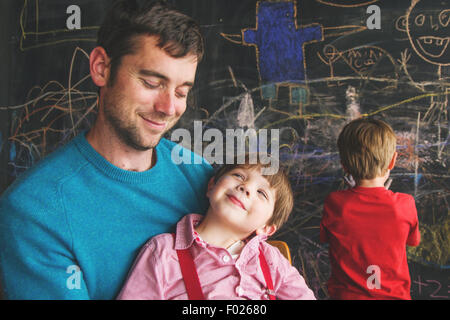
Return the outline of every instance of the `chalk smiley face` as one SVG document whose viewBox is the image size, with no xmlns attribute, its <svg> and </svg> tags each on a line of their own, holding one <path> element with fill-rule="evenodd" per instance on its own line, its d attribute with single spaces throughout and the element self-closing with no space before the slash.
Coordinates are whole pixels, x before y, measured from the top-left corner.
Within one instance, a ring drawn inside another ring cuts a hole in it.
<svg viewBox="0 0 450 320">
<path fill-rule="evenodd" d="M 420 0 L 413 0 L 410 7 L 407 12 L 406 19 L 406 29 L 410 43 L 414 50 L 421 58 L 430 63 L 437 65 L 450 65 L 450 0 L 440 1 L 439 8 L 430 9 L 426 7 L 426 1 Z"/>
</svg>

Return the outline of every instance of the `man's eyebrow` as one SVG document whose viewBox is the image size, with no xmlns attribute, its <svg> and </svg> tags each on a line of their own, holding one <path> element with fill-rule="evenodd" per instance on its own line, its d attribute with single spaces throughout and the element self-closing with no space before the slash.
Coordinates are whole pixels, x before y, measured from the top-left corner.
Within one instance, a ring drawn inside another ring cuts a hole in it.
<svg viewBox="0 0 450 320">
<path fill-rule="evenodd" d="M 156 77 L 163 80 L 168 81 L 169 79 L 168 77 L 162 74 L 151 70 L 146 69 L 142 69 L 137 73 L 141 76 L 148 77 Z M 183 83 L 182 86 L 186 86 L 193 87 L 194 83 L 190 81 L 187 81 Z"/>
<path fill-rule="evenodd" d="M 169 80 L 168 77 L 162 74 L 151 70 L 145 69 L 140 69 L 138 73 L 140 76 L 149 77 L 156 77 L 166 81 Z"/>
</svg>

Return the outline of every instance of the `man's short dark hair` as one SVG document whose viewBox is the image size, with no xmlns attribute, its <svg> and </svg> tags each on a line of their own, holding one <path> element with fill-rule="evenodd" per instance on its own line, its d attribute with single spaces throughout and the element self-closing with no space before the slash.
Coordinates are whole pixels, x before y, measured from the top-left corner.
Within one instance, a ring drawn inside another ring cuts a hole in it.
<svg viewBox="0 0 450 320">
<path fill-rule="evenodd" d="M 180 12 L 165 1 L 157 1 L 119 0 L 113 4 L 99 30 L 98 35 L 98 45 L 104 48 L 108 56 L 111 60 L 111 67 L 110 84 L 114 83 L 115 77 L 123 56 L 134 53 L 137 49 L 137 37 L 144 35 L 159 37 L 158 47 L 165 50 L 169 55 L 175 58 L 180 58 L 191 54 L 197 57 L 198 63 L 202 59 L 204 50 L 203 45 L 203 41 L 198 24 L 190 17 Z"/>
</svg>

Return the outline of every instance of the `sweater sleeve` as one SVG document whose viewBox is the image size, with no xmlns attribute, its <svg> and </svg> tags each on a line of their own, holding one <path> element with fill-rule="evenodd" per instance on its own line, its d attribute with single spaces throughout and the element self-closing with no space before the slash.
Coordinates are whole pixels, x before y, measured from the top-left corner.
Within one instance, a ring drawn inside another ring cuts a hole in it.
<svg viewBox="0 0 450 320">
<path fill-rule="evenodd" d="M 61 203 L 61 198 L 57 191 L 57 185 L 55 181 L 49 191 L 33 187 L 33 184 L 27 182 L 16 186 L 10 190 L 6 191 L 0 200 L 0 280 L 5 299 L 25 299 L 29 300 L 40 299 L 90 299 L 82 275 L 82 268 L 78 266 L 72 252 L 72 239 L 63 207 Z"/>
</svg>

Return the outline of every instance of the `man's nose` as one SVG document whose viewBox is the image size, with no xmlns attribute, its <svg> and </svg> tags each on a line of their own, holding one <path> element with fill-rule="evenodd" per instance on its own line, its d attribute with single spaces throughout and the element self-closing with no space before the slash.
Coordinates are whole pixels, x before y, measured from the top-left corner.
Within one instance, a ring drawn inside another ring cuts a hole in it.
<svg viewBox="0 0 450 320">
<path fill-rule="evenodd" d="M 155 110 L 156 111 L 164 114 L 167 116 L 172 116 L 174 115 L 176 111 L 175 104 L 175 99 L 176 99 L 175 95 L 170 92 L 168 91 L 170 90 L 164 90 L 159 93 L 159 94 L 154 104 Z"/>
</svg>

